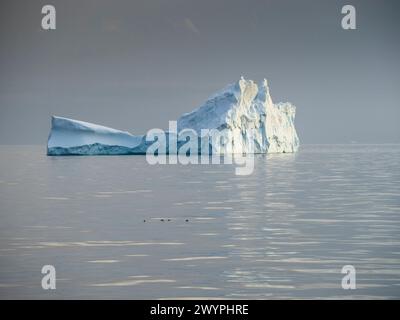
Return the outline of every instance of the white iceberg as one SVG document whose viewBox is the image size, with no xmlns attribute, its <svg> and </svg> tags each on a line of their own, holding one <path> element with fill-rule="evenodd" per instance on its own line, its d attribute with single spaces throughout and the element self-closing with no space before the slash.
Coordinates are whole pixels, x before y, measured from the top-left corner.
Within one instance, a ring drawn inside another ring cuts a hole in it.
<svg viewBox="0 0 400 320">
<path fill-rule="evenodd" d="M 294 126 L 295 106 L 290 103 L 273 103 L 270 94 L 267 79 L 259 86 L 251 80 L 242 79 L 228 86 L 208 99 L 204 104 L 195 110 L 180 117 L 177 122 L 178 132 L 185 129 L 191 129 L 202 137 L 202 130 L 212 129 L 229 133 L 229 143 L 217 148 L 210 147 L 210 152 L 219 154 L 234 153 L 269 153 L 294 152 L 298 150 L 299 140 Z M 144 154 L 153 141 L 147 141 L 145 135 L 133 135 L 128 132 L 118 130 L 86 122 L 65 118 L 53 116 L 51 130 L 49 136 L 47 150 L 47 155 L 106 155 L 129 154 Z M 169 152 L 168 145 L 165 150 Z M 175 132 L 166 135 L 176 134 Z"/>
</svg>

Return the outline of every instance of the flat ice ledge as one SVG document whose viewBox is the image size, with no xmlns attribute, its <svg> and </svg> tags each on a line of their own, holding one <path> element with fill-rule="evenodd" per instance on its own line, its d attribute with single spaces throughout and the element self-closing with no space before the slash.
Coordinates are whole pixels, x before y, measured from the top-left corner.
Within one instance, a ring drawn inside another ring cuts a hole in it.
<svg viewBox="0 0 400 320">
<path fill-rule="evenodd" d="M 48 141 L 47 155 L 84 155 L 97 154 L 101 155 L 114 154 L 126 154 L 145 153 L 146 150 L 141 150 L 141 146 L 145 136 L 137 136 L 133 135 L 128 132 L 118 130 L 104 126 L 62 117 L 52 116 L 52 125 Z"/>
</svg>

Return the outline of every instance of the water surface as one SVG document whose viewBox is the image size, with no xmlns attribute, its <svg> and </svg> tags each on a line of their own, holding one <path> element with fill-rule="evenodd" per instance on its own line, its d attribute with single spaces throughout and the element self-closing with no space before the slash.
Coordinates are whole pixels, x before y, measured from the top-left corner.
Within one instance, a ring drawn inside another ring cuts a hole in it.
<svg viewBox="0 0 400 320">
<path fill-rule="evenodd" d="M 154 298 L 224 298 L 228 299 L 329 298 L 400 298 L 400 145 L 303 145 L 297 154 L 257 155 L 254 173 L 249 176 L 236 176 L 233 165 L 149 165 L 144 156 L 46 157 L 44 148 L 35 146 L 1 146 L 0 151 L 0 298 L 46 299 L 65 298 L 118 298 L 131 299 Z M 41 287 L 41 267 L 48 264 L 54 265 L 57 273 L 57 289 L 44 291 Z M 350 264 L 356 268 L 356 290 L 342 290 L 342 266 Z"/>
</svg>

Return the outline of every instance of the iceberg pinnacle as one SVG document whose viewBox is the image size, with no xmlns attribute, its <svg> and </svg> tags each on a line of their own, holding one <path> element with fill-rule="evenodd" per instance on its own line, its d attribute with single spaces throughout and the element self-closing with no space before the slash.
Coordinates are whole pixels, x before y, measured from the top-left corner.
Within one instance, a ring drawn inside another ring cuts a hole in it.
<svg viewBox="0 0 400 320">
<path fill-rule="evenodd" d="M 265 78 L 259 86 L 253 80 L 247 80 L 242 77 L 239 81 L 229 85 L 209 98 L 203 105 L 189 113 L 183 114 L 177 121 L 178 134 L 181 130 L 190 129 L 202 137 L 204 130 L 215 130 L 229 132 L 230 147 L 222 146 L 214 149 L 211 145 L 212 153 L 270 153 L 293 152 L 298 151 L 299 141 L 294 124 L 296 107 L 289 102 L 274 104 L 270 95 L 268 82 Z M 48 140 L 47 151 L 48 155 L 85 155 L 108 154 L 146 154 L 147 147 L 153 143 L 146 140 L 146 135 L 135 135 L 122 131 L 86 122 L 53 116 L 51 129 Z"/>
</svg>

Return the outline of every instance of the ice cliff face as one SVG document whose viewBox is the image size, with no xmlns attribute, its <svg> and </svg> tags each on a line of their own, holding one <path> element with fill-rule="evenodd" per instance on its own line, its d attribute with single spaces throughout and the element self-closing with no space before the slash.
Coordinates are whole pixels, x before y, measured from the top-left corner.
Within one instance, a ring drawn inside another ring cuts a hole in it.
<svg viewBox="0 0 400 320">
<path fill-rule="evenodd" d="M 221 130 L 228 129 L 231 133 L 232 145 L 233 153 L 249 152 L 253 153 L 263 153 L 296 152 L 299 146 L 299 140 L 294 126 L 295 106 L 289 103 L 284 103 L 274 104 L 271 98 L 267 81 L 265 78 L 260 88 L 256 83 L 251 80 L 242 79 L 237 82 L 228 86 L 223 90 L 209 98 L 205 104 L 190 113 L 182 115 L 178 120 L 178 131 L 185 128 L 192 128 L 199 134 L 202 129 L 216 129 Z M 249 149 L 254 140 L 254 152 Z M 226 153 L 226 150 L 222 150 L 221 153 Z"/>
<path fill-rule="evenodd" d="M 228 86 L 208 99 L 205 103 L 197 109 L 180 117 L 177 122 L 178 132 L 184 129 L 191 129 L 197 132 L 200 136 L 205 129 L 212 129 L 228 133 L 229 143 L 218 147 L 212 147 L 212 152 L 221 154 L 232 153 L 265 153 L 296 152 L 299 146 L 299 140 L 294 126 L 295 106 L 289 103 L 273 103 L 270 94 L 268 84 L 266 79 L 259 87 L 254 81 L 242 79 L 237 82 Z M 48 141 L 47 155 L 89 155 L 102 154 L 106 155 L 117 154 L 144 154 L 151 142 L 146 141 L 146 135 L 134 136 L 129 133 L 102 126 L 81 121 L 58 117 L 52 117 L 52 126 Z"/>
</svg>

